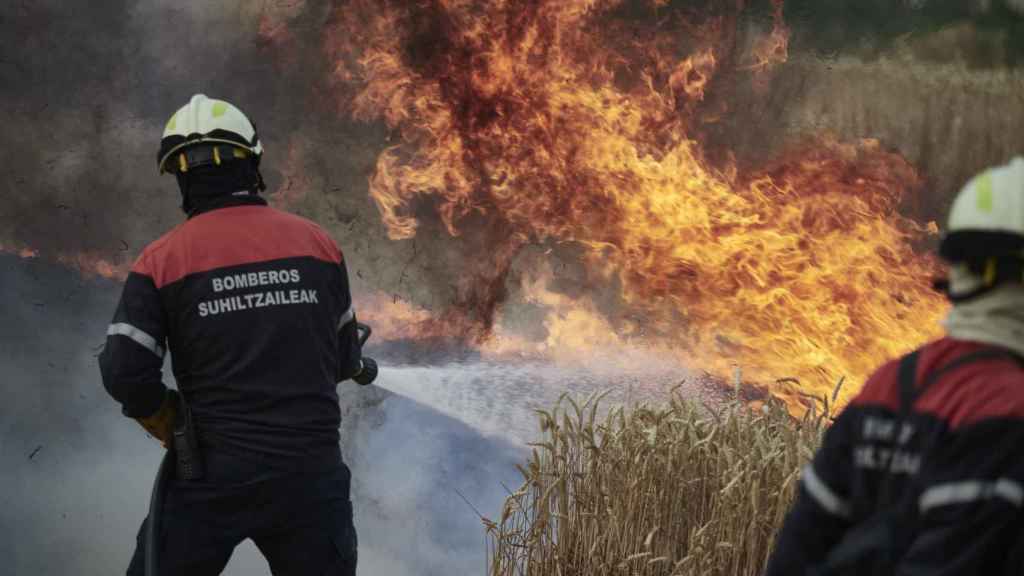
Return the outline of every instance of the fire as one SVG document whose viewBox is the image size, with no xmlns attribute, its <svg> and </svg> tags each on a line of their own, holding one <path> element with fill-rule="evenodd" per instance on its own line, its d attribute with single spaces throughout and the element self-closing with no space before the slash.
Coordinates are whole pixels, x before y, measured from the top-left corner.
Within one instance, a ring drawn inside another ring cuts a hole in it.
<svg viewBox="0 0 1024 576">
<path fill-rule="evenodd" d="M 96 253 L 83 252 L 79 253 L 62 253 L 54 255 L 46 255 L 47 259 L 53 260 L 63 265 L 76 269 L 86 278 L 99 277 L 110 279 L 122 280 L 126 278 L 130 270 L 132 262 L 123 260 L 117 261 L 108 259 Z M 23 259 L 35 260 L 43 257 L 39 250 L 27 247 L 14 247 L 0 243 L 0 253 L 13 254 Z"/>
<path fill-rule="evenodd" d="M 413 238 L 423 222 L 412 207 L 421 198 L 430 198 L 449 235 L 460 235 L 482 219 L 497 230 L 486 249 L 496 273 L 468 288 L 471 293 L 486 293 L 496 277 L 504 278 L 522 245 L 541 244 L 581 251 L 591 285 L 619 291 L 621 310 L 597 314 L 583 298 L 572 302 L 546 290 L 533 291 L 558 312 L 548 323 L 549 346 L 587 346 L 594 342 L 572 343 L 572 334 L 622 334 L 630 341 L 670 347 L 690 365 L 727 379 L 737 365 L 749 381 L 766 382 L 795 377 L 802 393 L 827 394 L 840 378 L 861 382 L 877 364 L 935 336 L 944 301 L 927 286 L 938 263 L 915 253 L 913 245 L 936 230 L 899 216 L 900 199 L 921 189 L 921 178 L 906 161 L 871 141 L 843 144 L 827 138 L 784 153 L 771 165 L 752 173 L 709 163 L 690 129 L 720 67 L 713 33 L 729 23 L 715 18 L 696 29 L 652 1 L 650 9 L 658 18 L 629 20 L 621 0 L 539 0 L 535 2 L 451 0 L 423 3 L 353 1 L 338 11 L 324 47 L 336 64 L 334 82 L 345 109 L 357 119 L 381 120 L 402 139 L 380 154 L 369 188 L 393 239 Z M 754 45 L 754 69 L 763 70 L 787 60 L 789 39 L 778 1 L 772 33 Z M 781 384 L 775 391 L 797 403 L 793 390 Z"/>
<path fill-rule="evenodd" d="M 551 289 L 555 276 L 549 263 L 541 262 L 523 276 L 520 288 L 526 303 L 536 306 L 546 311 L 542 324 L 544 335 L 540 338 L 530 338 L 499 324 L 491 338 L 482 344 L 481 352 L 484 356 L 493 358 L 526 357 L 551 359 L 564 363 L 585 364 L 596 350 L 617 351 L 617 356 L 622 356 L 623 335 L 598 309 L 591 298 L 585 296 L 571 297 Z"/>
<path fill-rule="evenodd" d="M 279 0 L 275 2 L 265 2 L 259 8 L 259 22 L 257 34 L 261 41 L 270 45 L 287 43 L 293 41 L 293 36 L 288 26 L 291 21 L 301 14 L 306 5 L 305 0 Z"/>
<path fill-rule="evenodd" d="M 359 294 L 357 301 L 358 310 L 357 317 L 360 321 L 368 322 L 374 330 L 374 339 L 385 340 L 399 340 L 411 337 L 415 338 L 431 321 L 433 317 L 430 312 L 404 300 L 379 292 L 374 292 L 367 294 Z"/>
<path fill-rule="evenodd" d="M 126 279 L 133 263 L 129 260 L 114 261 L 94 253 L 75 253 L 73 254 L 58 254 L 55 261 L 78 270 L 84 277 L 100 277 L 108 279 L 122 280 Z"/>
<path fill-rule="evenodd" d="M 788 51 L 790 31 L 785 23 L 783 10 L 784 6 L 783 0 L 772 0 L 774 8 L 773 17 L 773 28 L 771 33 L 757 38 L 752 49 L 753 63 L 747 68 L 758 72 L 763 72 L 788 61 Z"/>
<path fill-rule="evenodd" d="M 307 7 L 305 0 L 276 0 L 272 2 L 255 3 L 245 8 L 256 10 L 258 18 L 257 38 L 260 46 L 274 52 L 273 62 L 278 69 L 283 71 L 294 68 L 297 64 L 297 53 L 295 49 L 297 38 L 291 27 Z"/>
</svg>

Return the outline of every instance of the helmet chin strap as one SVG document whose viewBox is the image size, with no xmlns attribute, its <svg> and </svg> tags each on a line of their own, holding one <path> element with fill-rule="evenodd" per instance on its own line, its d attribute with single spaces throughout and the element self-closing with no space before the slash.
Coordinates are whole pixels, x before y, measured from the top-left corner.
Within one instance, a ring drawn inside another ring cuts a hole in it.
<svg viewBox="0 0 1024 576">
<path fill-rule="evenodd" d="M 251 191 L 254 194 L 264 192 L 267 188 L 261 173 L 257 166 L 252 169 L 255 173 L 255 189 Z"/>
<path fill-rule="evenodd" d="M 998 287 L 1008 284 L 1019 284 L 1024 282 L 1021 272 L 1024 267 L 1020 261 L 992 257 L 985 260 L 983 264 L 972 270 L 971 266 L 963 262 L 954 264 L 950 268 L 948 278 L 935 284 L 936 288 L 945 291 L 949 300 L 955 304 L 965 303 L 976 299 L 993 291 Z"/>
</svg>

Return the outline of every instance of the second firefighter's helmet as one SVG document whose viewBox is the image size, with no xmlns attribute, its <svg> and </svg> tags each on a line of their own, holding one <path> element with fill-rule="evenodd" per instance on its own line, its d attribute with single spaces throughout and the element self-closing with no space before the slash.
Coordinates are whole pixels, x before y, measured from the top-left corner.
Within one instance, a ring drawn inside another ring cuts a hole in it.
<svg viewBox="0 0 1024 576">
<path fill-rule="evenodd" d="M 940 255 L 952 264 L 950 294 L 955 299 L 974 296 L 1005 282 L 1024 282 L 1024 158 L 1016 157 L 1008 164 L 988 169 L 970 180 L 958 194 L 951 208 L 947 229 L 940 246 Z"/>
<path fill-rule="evenodd" d="M 216 165 L 241 159 L 248 159 L 258 166 L 263 150 L 255 126 L 237 107 L 223 100 L 211 99 L 202 94 L 196 94 L 170 118 L 165 128 L 158 154 L 158 168 L 160 172 L 185 173 L 198 166 Z"/>
</svg>

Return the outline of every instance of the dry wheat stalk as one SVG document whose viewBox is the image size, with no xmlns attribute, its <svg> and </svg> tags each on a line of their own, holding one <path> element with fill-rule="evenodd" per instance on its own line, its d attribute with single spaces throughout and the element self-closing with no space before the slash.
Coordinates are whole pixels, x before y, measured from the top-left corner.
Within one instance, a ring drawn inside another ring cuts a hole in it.
<svg viewBox="0 0 1024 576">
<path fill-rule="evenodd" d="M 489 537 L 488 560 L 490 576 L 619 575 L 642 576 L 750 576 L 760 573 L 794 493 L 800 467 L 809 459 L 832 412 L 827 397 L 820 411 L 814 404 L 801 421 L 794 421 L 780 401 L 770 401 L 758 412 L 738 402 L 716 409 L 696 405 L 674 392 L 664 406 L 612 407 L 599 417 L 602 396 L 594 395 L 581 401 L 564 395 L 550 411 L 538 411 L 542 437 L 533 447 L 531 458 L 520 470 L 524 477 L 523 486 L 509 495 L 499 521 L 484 520 Z"/>
</svg>

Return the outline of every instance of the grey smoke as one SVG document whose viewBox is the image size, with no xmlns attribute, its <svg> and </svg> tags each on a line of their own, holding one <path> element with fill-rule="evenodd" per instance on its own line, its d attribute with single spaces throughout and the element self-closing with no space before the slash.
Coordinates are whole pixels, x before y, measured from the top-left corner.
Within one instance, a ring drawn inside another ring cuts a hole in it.
<svg viewBox="0 0 1024 576">
<path fill-rule="evenodd" d="M 118 296 L 116 283 L 87 279 L 44 260 L 58 252 L 95 251 L 109 258 L 132 259 L 146 243 L 181 221 L 173 180 L 155 175 L 156 139 L 170 113 L 197 91 L 239 102 L 257 121 L 269 154 L 265 172 L 272 190 L 280 185 L 290 143 L 304 143 L 309 196 L 295 208 L 328 227 L 344 247 L 357 291 L 385 287 L 425 305 L 448 302 L 445 290 L 467 254 L 433 222 L 426 222 L 420 238 L 400 244 L 388 243 L 367 193 L 366 179 L 388 138 L 381 127 L 350 124 L 315 98 L 326 64 L 320 56 L 319 31 L 336 2 L 310 0 L 297 13 L 296 61 L 283 63 L 256 35 L 262 11 L 286 2 L 118 0 L 5 2 L 0 12 L 0 140 L 4 169 L 0 184 L 0 243 L 37 248 L 44 258 L 32 262 L 0 254 L 0 570 L 12 575 L 120 573 L 127 564 L 161 448 L 121 414 L 100 387 L 94 358 Z M 549 404 L 563 391 L 586 393 L 618 382 L 612 401 L 631 399 L 676 382 L 679 368 L 606 352 L 592 363 L 607 369 L 471 361 L 394 364 L 398 356 L 380 348 L 384 371 L 378 389 L 345 388 L 345 453 L 354 471 L 362 573 L 388 576 L 483 573 L 484 531 L 464 497 L 484 514 L 497 514 L 505 488 L 518 480 L 513 468 L 535 428 L 531 408 Z M 771 152 L 763 143 L 831 130 L 845 139 L 879 137 L 886 146 L 896 146 L 934 177 L 937 191 L 927 204 L 933 213 L 966 176 L 1021 149 L 1020 133 L 992 128 L 1020 125 L 1021 70 L 974 70 L 961 65 L 864 62 L 853 54 L 832 61 L 794 57 L 790 66 L 783 67 L 756 119 L 736 114 L 717 137 L 734 145 L 740 158 Z M 239 549 L 226 574 L 264 574 L 267 568 L 250 543 Z"/>
<path fill-rule="evenodd" d="M 257 32 L 264 7 L 273 5 L 261 2 L 181 2 L 105 0 L 78 2 L 40 0 L 31 2 L 8 2 L 0 13 L 0 118 L 3 122 L 0 145 L 7 162 L 0 189 L 4 204 L 0 214 L 0 243 L 32 247 L 45 255 L 63 251 L 96 251 L 109 258 L 132 258 L 144 245 L 179 221 L 177 189 L 171 177 L 157 178 L 155 156 L 163 126 L 170 114 L 197 92 L 242 103 L 265 135 L 266 147 L 281 162 L 287 153 L 289 137 L 311 122 L 306 104 L 313 78 L 321 73 L 314 37 L 298 49 L 300 57 L 311 50 L 307 66 L 280 67 L 271 48 L 260 43 Z M 266 175 L 272 187 L 280 183 L 279 162 L 268 166 Z"/>
<path fill-rule="evenodd" d="M 174 180 L 154 174 L 156 141 L 170 113 L 197 91 L 237 102 L 256 120 L 268 152 L 264 172 L 272 190 L 287 184 L 286 163 L 291 146 L 299 141 L 304 152 L 297 168 L 306 173 L 307 198 L 293 208 L 327 226 L 342 244 L 366 287 L 387 286 L 404 298 L 436 309 L 451 301 L 452 274 L 470 256 L 479 257 L 473 229 L 460 239 L 447 238 L 436 222 L 426 221 L 417 240 L 390 244 L 367 194 L 367 178 L 389 137 L 381 126 L 353 123 L 340 114 L 324 81 L 332 64 L 324 58 L 322 30 L 342 0 L 314 0 L 286 2 L 119 0 L 80 2 L 37 0 L 6 3 L 0 14 L 0 142 L 5 168 L 0 183 L 0 244 L 33 247 L 47 257 L 59 252 L 95 251 L 108 258 L 130 261 L 144 245 L 180 221 Z M 980 70 L 965 64 L 983 57 L 984 36 L 1007 31 L 982 32 L 921 43 L 907 58 L 922 58 L 922 65 L 860 58 L 856 34 L 822 61 L 814 51 L 830 26 L 844 26 L 846 0 L 824 2 L 787 1 L 794 29 L 794 48 L 791 65 L 782 67 L 769 95 L 740 95 L 721 124 L 707 128 L 710 140 L 736 152 L 741 165 L 758 165 L 781 144 L 829 131 L 848 141 L 871 136 L 901 151 L 931 179 L 925 207 L 911 210 L 925 220 L 937 217 L 965 178 L 1020 151 L 1020 136 L 999 127 L 1017 122 L 1023 73 L 1018 69 Z M 289 16 L 294 39 L 287 57 L 259 36 L 261 18 Z M 672 6 L 699 4 L 699 0 L 678 0 Z M 947 87 L 934 91 L 936 77 Z M 870 22 L 847 28 L 871 29 Z"/>
<path fill-rule="evenodd" d="M 485 573 L 485 533 L 477 513 L 497 518 L 506 492 L 522 481 L 513 466 L 526 460 L 526 442 L 536 439 L 535 408 L 549 408 L 564 391 L 582 396 L 614 384 L 608 404 L 657 397 L 685 376 L 676 365 L 637 353 L 632 356 L 603 351 L 583 371 L 580 366 L 557 367 L 543 363 L 505 363 L 481 361 L 405 364 L 384 345 L 370 351 L 379 356 L 384 370 L 376 387 L 342 384 L 343 450 L 354 474 L 353 497 L 360 540 L 360 572 L 366 575 L 397 576 Z M 3 399 L 0 421 L 0 554 L 4 574 L 118 574 L 126 568 L 162 449 L 132 421 L 124 418 L 102 389 L 94 359 L 120 289 L 115 282 L 83 279 L 70 270 L 38 261 L 5 256 L 0 257 L 0 301 L 4 302 L 0 336 L 0 393 Z M 238 548 L 225 575 L 268 574 L 267 566 L 250 542 Z"/>
<path fill-rule="evenodd" d="M 308 85 L 321 71 L 312 57 L 300 67 L 280 68 L 273 53 L 255 39 L 261 2 L 63 2 L 22 2 L 0 11 L 0 148 L 9 159 L 0 188 L 0 244 L 33 247 L 44 256 L 36 262 L 0 255 L 0 516 L 0 555 L 3 574 L 117 574 L 125 569 L 162 449 L 122 415 L 101 388 L 94 358 L 118 296 L 117 283 L 87 279 L 45 260 L 60 252 L 94 251 L 106 257 L 130 260 L 150 241 L 180 221 L 174 180 L 155 178 L 156 140 L 169 114 L 196 91 L 240 102 L 257 121 L 275 161 L 264 170 L 272 190 L 277 187 L 292 134 L 299 133 L 331 164 L 316 166 L 310 192 L 327 191 L 341 197 L 341 206 L 310 206 L 311 216 L 338 231 L 356 282 L 404 265 L 393 254 L 371 266 L 359 266 L 381 249 L 365 240 L 375 232 L 364 220 L 372 208 L 365 195 L 365 179 L 377 147 L 371 129 L 342 129 L 307 111 Z M 512 463 L 520 454 L 507 440 L 491 437 L 424 404 L 375 390 L 346 389 L 343 397 L 348 406 L 373 398 L 346 418 L 346 453 L 356 475 L 355 504 L 362 545 L 361 572 L 388 575 L 477 572 L 483 568 L 483 529 L 471 508 L 449 488 L 456 486 L 477 509 L 493 514 L 505 484 L 516 482 Z M 239 548 L 226 574 L 266 574 L 266 565 L 250 543 Z M 314 34 L 300 51 L 317 49 Z M 347 242 L 353 222 L 361 229 Z M 324 10 L 310 10 L 309 18 L 320 18 Z"/>
</svg>

